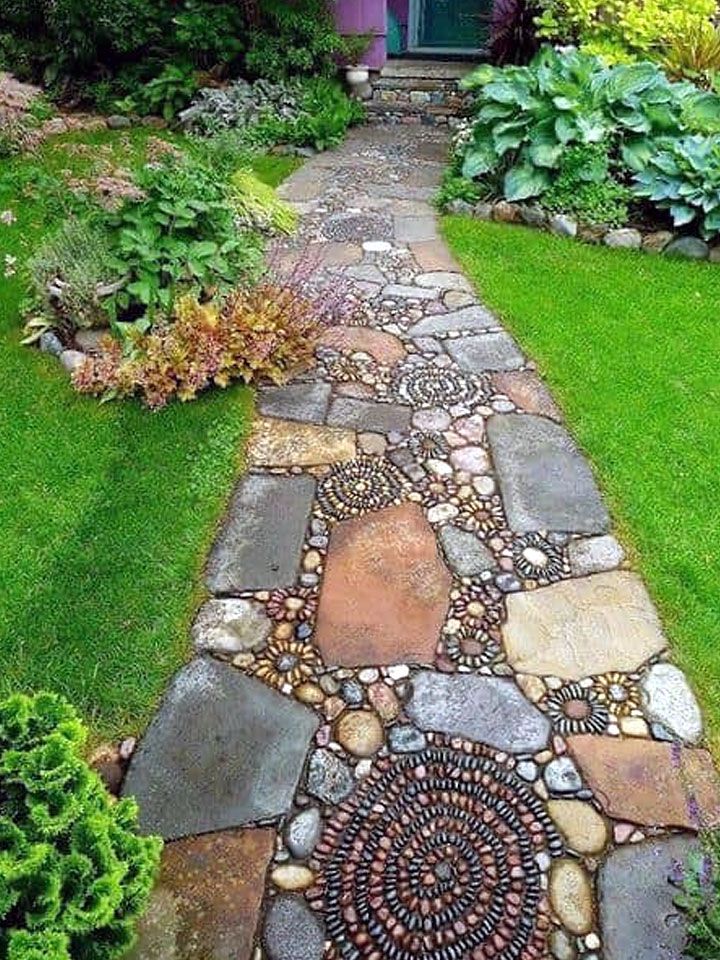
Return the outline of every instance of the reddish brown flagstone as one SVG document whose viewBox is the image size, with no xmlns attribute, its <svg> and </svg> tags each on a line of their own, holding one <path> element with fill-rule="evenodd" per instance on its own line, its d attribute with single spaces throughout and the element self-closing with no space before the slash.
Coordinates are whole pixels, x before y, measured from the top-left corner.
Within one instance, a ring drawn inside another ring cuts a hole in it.
<svg viewBox="0 0 720 960">
<path fill-rule="evenodd" d="M 380 363 L 392 365 L 405 357 L 406 351 L 401 341 L 391 334 L 367 327 L 355 327 L 338 326 L 328 329 L 321 338 L 322 345 L 345 353 L 360 352 L 365 352 L 369 354 Z"/>
<path fill-rule="evenodd" d="M 446 614 L 451 578 L 439 555 L 435 536 L 418 504 L 407 503 L 340 523 L 332 531 L 318 616 L 316 640 L 327 662 L 343 666 L 376 665 L 410 662 L 427 663 L 432 661 L 440 630 Z"/>
<path fill-rule="evenodd" d="M 568 737 L 568 746 L 588 785 L 593 790 L 606 813 L 615 818 L 645 825 L 682 827 L 695 830 L 700 826 L 715 826 L 720 824 L 720 788 L 710 755 L 706 750 L 685 748 L 679 745 L 635 738 L 626 740 L 588 735 Z"/>
<path fill-rule="evenodd" d="M 529 413 L 547 417 L 558 421 L 562 420 L 562 415 L 545 384 L 535 373 L 528 371 L 507 371 L 493 374 L 492 381 L 497 391 L 506 395 L 523 411 Z"/>
<path fill-rule="evenodd" d="M 275 837 L 273 829 L 245 829 L 228 831 L 167 843 L 164 849 L 160 881 L 154 892 L 149 910 L 139 926 L 139 942 L 127 960 L 251 960 L 263 893 L 266 872 L 274 849 Z"/>
</svg>

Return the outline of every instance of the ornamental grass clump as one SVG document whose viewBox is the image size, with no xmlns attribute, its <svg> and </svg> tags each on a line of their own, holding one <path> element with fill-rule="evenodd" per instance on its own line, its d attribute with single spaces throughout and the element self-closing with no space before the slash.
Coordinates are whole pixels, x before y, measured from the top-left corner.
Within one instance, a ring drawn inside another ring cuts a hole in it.
<svg viewBox="0 0 720 960">
<path fill-rule="evenodd" d="M 0 703 L 0 958 L 13 960 L 119 960 L 133 943 L 135 923 L 145 908 L 159 864 L 162 843 L 159 839 L 137 835 L 137 805 L 131 800 L 114 801 L 81 755 L 88 733 L 70 704 L 50 693 L 33 696 L 15 695 Z"/>
<path fill-rule="evenodd" d="M 267 278 L 255 287 L 234 291 L 222 301 L 202 303 L 192 296 L 181 298 L 167 322 L 156 324 L 149 332 L 131 331 L 123 342 L 107 337 L 99 354 L 88 356 L 72 378 L 77 391 L 108 399 L 137 396 L 151 409 L 159 409 L 172 400 L 189 401 L 211 386 L 226 387 L 236 380 L 252 383 L 264 380 L 282 383 L 310 364 L 323 327 L 324 307 L 311 293 L 289 280 Z"/>
</svg>

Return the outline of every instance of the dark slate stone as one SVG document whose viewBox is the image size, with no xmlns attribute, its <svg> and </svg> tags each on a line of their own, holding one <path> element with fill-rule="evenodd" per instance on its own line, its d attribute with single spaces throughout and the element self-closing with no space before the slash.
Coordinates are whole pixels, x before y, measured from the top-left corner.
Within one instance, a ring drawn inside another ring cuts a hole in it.
<svg viewBox="0 0 720 960">
<path fill-rule="evenodd" d="M 687 259 L 700 260 L 707 260 L 710 252 L 710 248 L 708 244 L 700 238 L 689 236 L 684 236 L 671 241 L 662 251 L 663 255 Z"/>
<path fill-rule="evenodd" d="M 333 401 L 327 421 L 328 425 L 351 428 L 368 432 L 387 433 L 394 431 L 405 433 L 410 429 L 412 410 L 409 406 L 398 404 L 388 404 L 343 397 L 339 397 Z"/>
<path fill-rule="evenodd" d="M 321 382 L 297 383 L 279 387 L 262 387 L 257 392 L 257 402 L 258 412 L 264 416 L 297 421 L 320 423 L 324 422 L 328 407 L 332 388 L 330 384 Z"/>
<path fill-rule="evenodd" d="M 481 335 L 449 340 L 445 344 L 448 352 L 460 367 L 468 372 L 491 371 L 505 371 L 517 369 L 524 365 L 524 357 L 514 340 L 506 332 L 494 332 Z"/>
<path fill-rule="evenodd" d="M 591 534 L 606 533 L 609 527 L 609 517 L 588 464 L 564 428 L 555 422 L 533 415 L 505 414 L 491 417 L 488 423 L 488 436 L 509 523 L 513 530 L 521 533 L 548 529 Z"/>
<path fill-rule="evenodd" d="M 426 317 L 414 324 L 408 331 L 408 335 L 413 339 L 441 335 L 456 331 L 483 330 L 497 326 L 497 320 L 484 306 L 474 305 L 449 313 Z"/>
<path fill-rule="evenodd" d="M 311 911 L 301 896 L 288 894 L 282 894 L 271 900 L 267 913 L 264 926 L 263 939 L 269 960 L 321 960 L 324 954 L 325 933 L 323 924 L 319 916 Z"/>
<path fill-rule="evenodd" d="M 445 674 L 425 670 L 414 677 L 412 695 L 406 707 L 407 715 L 423 730 L 464 737 L 493 746 L 500 750 L 518 753 L 534 753 L 546 747 L 550 733 L 550 723 L 546 716 L 527 700 L 512 681 L 498 678 L 464 674 Z"/>
<path fill-rule="evenodd" d="M 224 829 L 283 815 L 290 809 L 310 743 L 319 723 L 315 714 L 309 709 L 230 667 L 209 659 L 196 659 L 177 674 L 132 760 L 122 793 L 138 798 L 142 830 L 172 839 Z"/>
<path fill-rule="evenodd" d="M 315 492 L 315 480 L 309 476 L 285 476 L 249 475 L 236 487 L 223 528 L 211 552 L 207 567 L 206 582 L 209 590 L 216 594 L 232 594 L 247 590 L 268 589 L 287 585 L 295 581 L 300 563 L 303 541 Z"/>
<path fill-rule="evenodd" d="M 678 874 L 678 866 L 684 866 L 690 853 L 698 845 L 690 836 L 675 835 L 621 847 L 610 853 L 599 874 L 599 905 L 605 960 L 681 960 L 686 939 L 686 929 L 682 914 L 672 901 L 678 892 L 669 879 Z"/>
<path fill-rule="evenodd" d="M 307 778 L 307 793 L 326 803 L 335 805 L 339 803 L 351 793 L 354 787 L 354 782 L 352 772 L 348 766 L 329 749 L 318 749 L 313 752 L 310 759 Z"/>
<path fill-rule="evenodd" d="M 485 571 L 490 570 L 496 565 L 493 555 L 476 536 L 472 533 L 451 525 L 446 525 L 439 530 L 439 540 L 447 563 L 451 570 L 461 577 L 474 577 Z"/>
</svg>

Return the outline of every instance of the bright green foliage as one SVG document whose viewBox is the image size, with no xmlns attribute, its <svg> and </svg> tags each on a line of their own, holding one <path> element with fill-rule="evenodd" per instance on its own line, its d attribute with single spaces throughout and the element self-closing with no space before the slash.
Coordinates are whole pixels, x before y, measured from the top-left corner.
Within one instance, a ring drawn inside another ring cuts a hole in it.
<svg viewBox="0 0 720 960">
<path fill-rule="evenodd" d="M 659 145 L 650 158 L 646 168 L 635 175 L 633 188 L 634 194 L 648 199 L 659 208 L 669 210 L 676 226 L 684 226 L 698 221 L 699 231 L 706 239 L 720 234 L 720 135 L 705 137 L 697 135 L 678 139 L 671 139 Z"/>
<path fill-rule="evenodd" d="M 602 56 L 607 62 L 625 62 L 635 59 L 653 59 L 670 47 L 700 23 L 708 23 L 716 13 L 715 0 L 542 0 L 543 12 L 539 19 L 540 35 L 554 41 L 579 43 L 584 51 Z"/>
<path fill-rule="evenodd" d="M 279 199 L 274 189 L 263 182 L 249 170 L 240 170 L 231 178 L 231 201 L 240 220 L 244 226 L 266 232 L 290 234 L 297 228 L 298 216 L 295 210 L 286 203 Z"/>
<path fill-rule="evenodd" d="M 463 173 L 467 178 L 502 177 L 504 197 L 516 201 L 543 195 L 553 183 L 567 150 L 576 145 L 606 144 L 611 158 L 634 171 L 644 169 L 659 137 L 678 136 L 686 131 L 687 118 L 700 114 L 720 120 L 720 96 L 700 91 L 688 83 L 671 83 L 659 68 L 649 63 L 624 64 L 608 68 L 597 58 L 575 51 L 558 52 L 546 46 L 529 67 L 495 68 L 483 65 L 466 80 L 466 87 L 477 92 L 476 118 L 472 134 L 463 146 Z"/>
<path fill-rule="evenodd" d="M 704 833 L 702 847 L 693 852 L 683 870 L 679 884 L 681 891 L 675 901 L 687 916 L 687 944 L 684 949 L 684 955 L 695 960 L 710 960 L 720 955 L 720 831 L 715 830 Z"/>
<path fill-rule="evenodd" d="M 671 77 L 687 79 L 703 87 L 712 88 L 713 84 L 720 75 L 720 29 L 714 23 L 707 21 L 699 21 L 690 26 L 683 34 L 675 39 L 662 60 L 663 66 Z"/>
<path fill-rule="evenodd" d="M 338 59 L 344 51 L 343 39 L 337 32 L 330 4 L 325 0 L 296 0 L 290 3 L 285 0 L 260 0 L 261 21 L 258 29 L 251 34 L 249 50 L 246 56 L 246 66 L 253 75 L 275 81 L 313 75 L 331 77 L 336 73 Z"/>
<path fill-rule="evenodd" d="M 435 205 L 441 210 L 447 207 L 452 201 L 459 200 L 473 205 L 488 196 L 490 191 L 483 183 L 466 179 L 453 168 L 449 168 L 444 174 L 442 183 L 434 198 Z"/>
<path fill-rule="evenodd" d="M 133 801 L 112 802 L 98 777 L 81 756 L 87 733 L 70 704 L 50 693 L 28 697 L 19 693 L 0 703 L 0 955 L 11 960 L 77 960 L 110 960 L 121 957 L 132 943 L 135 923 L 146 904 L 159 863 L 161 840 L 137 835 L 137 808 Z"/>
<path fill-rule="evenodd" d="M 137 175 L 137 183 L 146 196 L 142 200 L 125 204 L 113 222 L 113 236 L 120 272 L 129 276 L 129 282 L 114 298 L 117 307 L 124 312 L 138 304 L 151 316 L 159 309 L 168 309 L 178 291 L 227 290 L 242 277 L 250 277 L 260 264 L 262 244 L 251 232 L 238 231 L 231 204 L 228 185 L 217 178 L 211 169 L 190 158 L 167 157 L 161 164 L 148 166 Z"/>
<path fill-rule="evenodd" d="M 168 64 L 163 69 L 161 73 L 138 90 L 137 94 L 127 99 L 122 105 L 128 112 L 138 112 L 142 115 L 159 115 L 168 121 L 173 120 L 178 113 L 188 105 L 200 87 L 195 70 L 191 64 L 180 65 Z"/>
<path fill-rule="evenodd" d="M 620 226 L 627 221 L 630 190 L 611 175 L 607 147 L 603 144 L 589 144 L 571 148 L 563 155 L 558 176 L 543 198 L 543 204 L 547 209 L 574 215 L 582 223 Z"/>
</svg>

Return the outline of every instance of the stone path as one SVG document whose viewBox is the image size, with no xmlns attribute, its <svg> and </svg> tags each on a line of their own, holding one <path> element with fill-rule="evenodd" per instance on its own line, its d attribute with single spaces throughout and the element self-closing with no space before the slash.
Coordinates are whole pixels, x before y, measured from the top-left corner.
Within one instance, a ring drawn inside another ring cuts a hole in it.
<svg viewBox="0 0 720 960">
<path fill-rule="evenodd" d="M 476 297 L 440 239 L 429 201 L 441 173 L 446 144 L 439 131 L 397 127 L 358 130 L 342 148 L 308 162 L 283 188 L 303 216 L 302 239 L 282 253 L 289 263 L 312 243 L 323 284 L 350 284 L 357 308 L 347 325 L 327 331 L 315 371 L 298 383 L 259 391 L 259 414 L 249 446 L 250 471 L 239 484 L 207 566 L 211 599 L 200 611 L 192 634 L 198 655 L 177 677 L 131 764 L 124 792 L 139 796 L 144 827 L 168 837 L 162 877 L 135 957 L 222 960 L 540 960 L 677 960 L 684 936 L 668 878 L 692 848 L 698 827 L 720 820 L 720 796 L 695 700 L 681 672 L 669 663 L 660 623 L 639 577 L 627 569 L 591 471 L 562 424 L 557 407 L 517 345 Z"/>
</svg>

